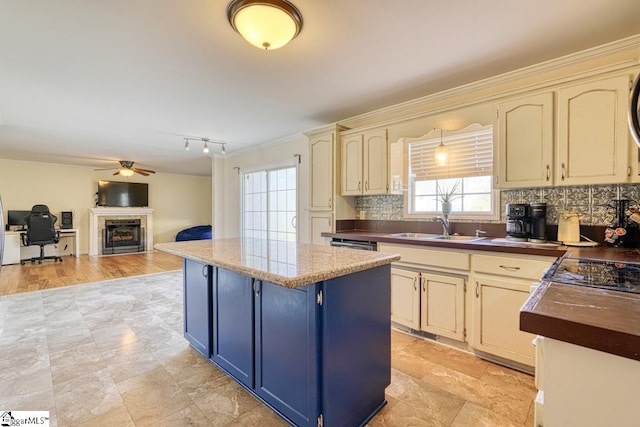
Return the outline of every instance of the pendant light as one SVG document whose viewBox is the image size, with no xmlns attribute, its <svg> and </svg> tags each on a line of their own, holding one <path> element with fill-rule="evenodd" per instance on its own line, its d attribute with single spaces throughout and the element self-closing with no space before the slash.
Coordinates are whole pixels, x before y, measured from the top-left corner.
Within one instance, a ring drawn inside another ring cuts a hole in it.
<svg viewBox="0 0 640 427">
<path fill-rule="evenodd" d="M 441 128 L 441 139 L 440 144 L 435 150 L 434 154 L 435 162 L 437 166 L 446 166 L 448 161 L 448 149 L 443 143 L 443 131 Z"/>
<path fill-rule="evenodd" d="M 298 9 L 287 0 L 234 0 L 227 6 L 227 17 L 232 27 L 249 43 L 261 49 L 270 50 L 278 49 L 288 43 L 300 33 L 302 26 L 302 16 Z"/>
</svg>

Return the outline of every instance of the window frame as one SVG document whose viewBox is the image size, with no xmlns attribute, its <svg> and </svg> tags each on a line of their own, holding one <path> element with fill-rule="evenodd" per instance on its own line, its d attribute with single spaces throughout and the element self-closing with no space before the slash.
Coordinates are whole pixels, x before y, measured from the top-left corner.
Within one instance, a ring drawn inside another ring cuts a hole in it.
<svg viewBox="0 0 640 427">
<path fill-rule="evenodd" d="M 415 179 L 410 173 L 410 169 L 411 163 L 409 145 L 413 143 L 428 140 L 440 140 L 440 129 L 434 129 L 421 137 L 411 138 L 403 138 L 406 166 L 407 189 L 404 193 L 403 219 L 433 219 L 434 216 L 442 215 L 442 212 L 435 211 L 423 212 L 410 212 L 410 206 L 415 203 Z M 499 220 L 501 215 L 500 206 L 500 192 L 494 186 L 494 174 L 492 170 L 491 175 L 480 175 L 483 176 L 491 176 L 491 184 L 492 212 L 488 213 L 478 212 L 452 212 L 449 216 L 450 219 L 472 220 Z M 492 127 L 492 132 L 494 131 L 493 126 L 489 125 L 483 126 L 476 123 L 456 131 L 448 132 L 448 135 L 459 135 L 474 132 L 484 128 Z M 492 162 L 492 168 L 496 168 L 495 147 L 495 138 L 492 138 L 492 149 L 493 153 Z M 450 176 L 452 177 L 434 177 L 434 179 L 464 178 L 462 177 Z"/>
</svg>

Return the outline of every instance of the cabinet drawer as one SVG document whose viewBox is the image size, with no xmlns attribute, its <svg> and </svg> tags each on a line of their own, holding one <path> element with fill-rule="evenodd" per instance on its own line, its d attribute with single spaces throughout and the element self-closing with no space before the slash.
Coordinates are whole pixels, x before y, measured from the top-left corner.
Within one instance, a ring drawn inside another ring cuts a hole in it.
<svg viewBox="0 0 640 427">
<path fill-rule="evenodd" d="M 509 277 L 536 280 L 540 279 L 556 259 L 552 257 L 544 257 L 528 256 L 525 258 L 503 255 L 499 256 L 487 255 L 473 255 L 472 263 L 474 272 L 487 274 L 509 276 Z"/>
<path fill-rule="evenodd" d="M 416 264 L 422 266 L 432 266 L 438 268 L 448 269 L 469 270 L 470 262 L 470 255 L 467 253 L 447 250 L 425 249 L 415 246 L 388 244 L 378 244 L 378 251 L 385 252 L 397 253 L 401 255 L 400 264 Z"/>
</svg>

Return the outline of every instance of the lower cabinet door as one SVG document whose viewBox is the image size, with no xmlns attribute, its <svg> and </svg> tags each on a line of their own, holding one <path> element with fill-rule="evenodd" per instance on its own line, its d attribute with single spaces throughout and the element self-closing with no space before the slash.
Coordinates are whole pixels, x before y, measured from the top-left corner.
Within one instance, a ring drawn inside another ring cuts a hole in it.
<svg viewBox="0 0 640 427">
<path fill-rule="evenodd" d="M 211 353 L 211 326 L 210 321 L 211 305 L 211 279 L 212 267 L 192 260 L 185 259 L 183 272 L 184 276 L 184 336 L 193 348 L 208 358 Z"/>
<path fill-rule="evenodd" d="M 464 311 L 464 278 L 426 273 L 421 273 L 422 296 L 421 303 L 420 329 L 427 332 L 442 336 L 459 340 L 464 340 L 464 322 L 465 318 Z"/>
<path fill-rule="evenodd" d="M 391 270 L 391 320 L 399 324 L 418 330 L 420 327 L 420 273 L 414 271 L 392 267 Z"/>
<path fill-rule="evenodd" d="M 255 329 L 256 355 L 256 369 L 255 392 L 277 410 L 298 426 L 316 425 L 319 411 L 318 394 L 318 318 L 319 314 L 316 301 L 317 284 L 291 289 L 265 282 L 258 282 L 259 286 L 254 296 L 256 304 Z"/>
<path fill-rule="evenodd" d="M 254 330 L 253 319 L 254 321 L 253 278 L 216 267 L 216 277 L 213 295 L 213 314 L 212 318 L 213 334 L 213 343 L 212 360 L 231 375 L 250 388 L 254 386 L 254 343 L 253 336 Z"/>
<path fill-rule="evenodd" d="M 473 348 L 531 366 L 534 366 L 534 348 L 532 343 L 535 335 L 520 330 L 520 309 L 529 296 L 531 283 L 520 280 L 500 278 L 488 276 L 476 276 L 474 286 L 474 331 Z"/>
</svg>

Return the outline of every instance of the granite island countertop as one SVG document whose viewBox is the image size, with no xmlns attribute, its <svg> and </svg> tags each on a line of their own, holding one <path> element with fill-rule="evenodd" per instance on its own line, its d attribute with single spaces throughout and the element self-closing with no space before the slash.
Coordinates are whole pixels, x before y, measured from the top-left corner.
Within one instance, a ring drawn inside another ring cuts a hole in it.
<svg viewBox="0 0 640 427">
<path fill-rule="evenodd" d="M 400 255 L 371 251 L 363 251 L 334 247 L 258 239 L 248 239 L 232 238 L 162 243 L 154 245 L 155 249 L 178 255 L 182 257 L 222 268 L 289 288 L 294 288 L 346 275 L 384 265 L 400 259 Z"/>
</svg>

